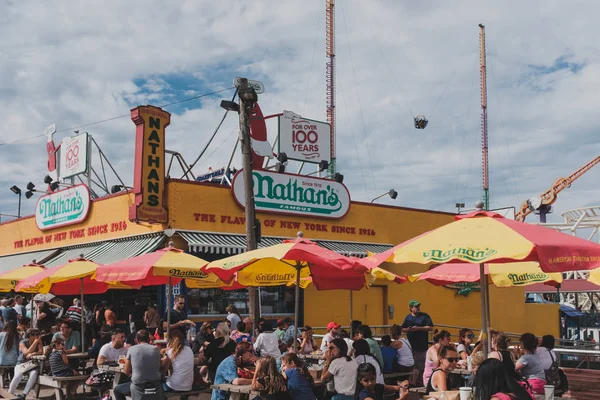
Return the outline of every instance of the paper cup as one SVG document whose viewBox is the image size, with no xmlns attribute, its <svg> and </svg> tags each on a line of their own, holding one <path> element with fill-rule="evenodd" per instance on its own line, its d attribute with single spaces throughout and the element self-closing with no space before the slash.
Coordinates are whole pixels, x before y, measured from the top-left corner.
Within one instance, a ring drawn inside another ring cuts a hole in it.
<svg viewBox="0 0 600 400">
<path fill-rule="evenodd" d="M 472 388 L 468 387 L 461 387 L 459 388 L 460 400 L 470 400 L 471 398 L 472 392 Z"/>
<path fill-rule="evenodd" d="M 552 385 L 545 385 L 544 388 L 545 396 L 545 400 L 554 400 L 555 387 Z"/>
<path fill-rule="evenodd" d="M 472 358 L 471 356 L 467 356 L 467 367 L 468 371 L 472 371 Z"/>
</svg>

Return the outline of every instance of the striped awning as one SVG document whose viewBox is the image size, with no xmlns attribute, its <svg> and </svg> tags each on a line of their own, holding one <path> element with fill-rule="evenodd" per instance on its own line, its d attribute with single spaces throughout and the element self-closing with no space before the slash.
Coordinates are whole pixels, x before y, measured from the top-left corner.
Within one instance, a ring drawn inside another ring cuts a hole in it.
<svg viewBox="0 0 600 400">
<path fill-rule="evenodd" d="M 151 234 L 135 236 L 82 245 L 66 247 L 55 257 L 47 261 L 44 265 L 49 268 L 64 264 L 70 260 L 82 256 L 88 260 L 103 264 L 107 264 L 155 251 L 165 239 L 165 235 L 161 232 Z"/>
<path fill-rule="evenodd" d="M 34 252 L 23 253 L 11 255 L 0 257 L 0 274 L 20 267 L 26 264 L 31 264 L 35 259 L 35 262 L 40 264 L 53 256 L 60 251 L 57 249 L 50 250 L 45 250 Z"/>
<path fill-rule="evenodd" d="M 186 231 L 177 231 L 177 233 L 187 241 L 190 252 L 196 252 L 228 255 L 237 254 L 244 252 L 246 248 L 246 240 L 245 235 L 235 234 L 226 234 L 210 232 Z M 353 242 L 322 240 L 313 240 L 313 241 L 326 248 L 347 256 L 362 257 L 366 257 L 367 251 L 377 253 L 387 250 L 393 246 L 388 244 L 384 244 Z M 263 236 L 257 247 L 262 248 L 282 243 L 282 241 L 290 238 L 278 237 L 267 237 Z"/>
</svg>

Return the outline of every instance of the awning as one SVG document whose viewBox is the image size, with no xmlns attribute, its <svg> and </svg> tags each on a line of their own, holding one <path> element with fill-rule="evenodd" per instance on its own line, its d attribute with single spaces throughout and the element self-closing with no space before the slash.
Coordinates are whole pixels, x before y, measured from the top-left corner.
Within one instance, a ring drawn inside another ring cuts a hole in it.
<svg viewBox="0 0 600 400">
<path fill-rule="evenodd" d="M 235 234 L 226 234 L 210 232 L 188 231 L 177 231 L 177 233 L 187 241 L 190 252 L 197 252 L 228 255 L 243 253 L 246 249 L 246 240 L 245 235 Z M 323 240 L 313 240 L 319 245 L 347 256 L 362 257 L 366 257 L 367 251 L 377 253 L 390 249 L 392 246 L 388 244 L 367 243 Z M 263 236 L 258 246 L 260 248 L 282 243 L 282 241 L 290 238 L 278 237 L 267 237 Z"/>
<path fill-rule="evenodd" d="M 151 234 L 135 236 L 82 245 L 72 246 L 63 248 L 57 256 L 47 261 L 44 265 L 49 268 L 67 263 L 69 260 L 77 258 L 82 255 L 87 259 L 102 264 L 107 264 L 154 251 L 163 241 L 165 237 L 163 232 Z"/>
<path fill-rule="evenodd" d="M 36 263 L 43 263 L 46 259 L 50 258 L 60 251 L 57 249 L 53 249 L 51 250 L 45 250 L 34 252 L 22 253 L 0 257 L 0 273 L 6 272 L 20 267 L 26 264 L 30 264 L 35 260 Z"/>
<path fill-rule="evenodd" d="M 595 284 L 584 279 L 565 279 L 561 284 L 559 291 L 562 293 L 579 293 L 600 292 L 600 286 L 595 285 Z M 536 284 L 525 287 L 525 293 L 556 293 L 556 288 L 547 285 L 541 284 Z"/>
<path fill-rule="evenodd" d="M 560 311 L 561 311 L 568 317 L 574 318 L 578 318 L 586 315 L 585 314 L 585 313 L 579 311 L 574 308 L 568 306 L 561 303 L 560 307 Z"/>
</svg>

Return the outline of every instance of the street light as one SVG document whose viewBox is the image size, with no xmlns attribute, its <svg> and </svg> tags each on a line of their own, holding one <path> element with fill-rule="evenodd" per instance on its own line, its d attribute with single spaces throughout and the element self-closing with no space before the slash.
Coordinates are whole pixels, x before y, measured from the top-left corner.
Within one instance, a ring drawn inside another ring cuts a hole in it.
<svg viewBox="0 0 600 400">
<path fill-rule="evenodd" d="M 382 194 L 378 196 L 371 200 L 371 203 L 374 203 L 374 201 L 386 195 L 388 195 L 392 198 L 390 199 L 396 199 L 398 194 L 398 192 L 393 189 L 390 189 L 389 191 Z"/>
<path fill-rule="evenodd" d="M 239 113 L 240 109 L 240 105 L 233 101 L 222 100 L 220 104 L 220 107 L 228 111 L 234 111 Z"/>
<path fill-rule="evenodd" d="M 17 218 L 20 218 L 21 216 L 21 204 L 22 192 L 20 188 L 15 185 L 13 185 L 10 189 L 11 191 L 19 196 L 18 205 L 18 211 Z"/>
</svg>

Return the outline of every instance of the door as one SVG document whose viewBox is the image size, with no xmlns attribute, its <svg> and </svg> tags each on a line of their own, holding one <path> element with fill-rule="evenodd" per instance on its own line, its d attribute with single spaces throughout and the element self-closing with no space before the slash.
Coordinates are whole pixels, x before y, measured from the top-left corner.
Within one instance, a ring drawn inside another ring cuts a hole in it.
<svg viewBox="0 0 600 400">
<path fill-rule="evenodd" d="M 352 318 L 355 320 L 359 320 L 363 323 L 372 326 L 385 324 L 385 316 L 386 306 L 384 303 L 384 295 L 385 287 L 373 286 L 368 289 L 364 289 L 352 292 L 353 298 L 353 313 Z"/>
</svg>

